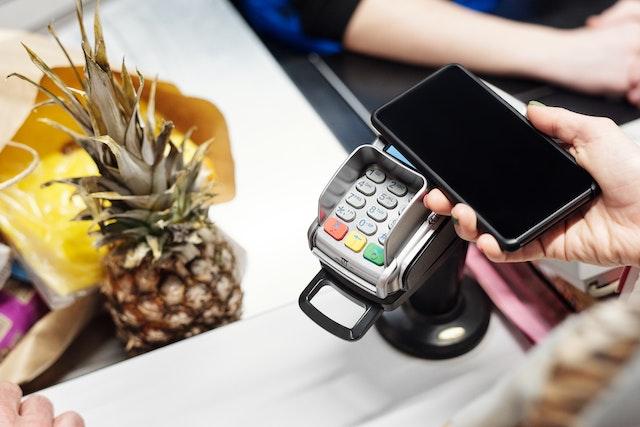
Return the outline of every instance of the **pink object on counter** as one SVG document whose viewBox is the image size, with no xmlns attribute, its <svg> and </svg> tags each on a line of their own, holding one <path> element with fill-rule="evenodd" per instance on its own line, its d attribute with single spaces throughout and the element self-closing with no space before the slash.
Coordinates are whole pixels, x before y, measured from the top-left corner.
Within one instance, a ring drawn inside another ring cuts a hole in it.
<svg viewBox="0 0 640 427">
<path fill-rule="evenodd" d="M 624 270 L 619 281 L 619 285 L 617 291 L 623 299 L 629 299 L 631 296 L 640 295 L 640 268 L 636 267 L 627 266 Z"/>
<path fill-rule="evenodd" d="M 489 261 L 474 245 L 470 245 L 467 256 L 466 265 L 497 308 L 501 311 L 506 318 L 510 321 L 535 344 L 545 337 L 552 328 L 559 323 L 571 312 L 549 288 L 525 263 L 519 264 L 495 264 Z"/>
<path fill-rule="evenodd" d="M 29 285 L 9 278 L 3 289 L 0 290 L 0 358 L 15 346 L 19 340 L 47 310 L 35 290 Z"/>
</svg>

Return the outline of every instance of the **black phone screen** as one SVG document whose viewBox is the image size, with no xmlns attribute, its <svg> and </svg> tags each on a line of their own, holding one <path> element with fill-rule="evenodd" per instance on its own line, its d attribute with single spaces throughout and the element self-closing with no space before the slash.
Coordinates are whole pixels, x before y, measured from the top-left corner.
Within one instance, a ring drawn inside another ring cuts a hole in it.
<svg viewBox="0 0 640 427">
<path fill-rule="evenodd" d="M 551 140 L 539 132 L 525 119 L 498 100 L 491 93 L 459 66 L 449 66 L 374 113 L 374 123 L 384 135 L 390 135 L 398 150 L 415 163 L 412 154 L 431 170 L 426 175 L 436 179 L 458 199 L 470 205 L 489 226 L 506 239 L 516 239 L 548 220 L 594 188 L 593 179 Z"/>
</svg>

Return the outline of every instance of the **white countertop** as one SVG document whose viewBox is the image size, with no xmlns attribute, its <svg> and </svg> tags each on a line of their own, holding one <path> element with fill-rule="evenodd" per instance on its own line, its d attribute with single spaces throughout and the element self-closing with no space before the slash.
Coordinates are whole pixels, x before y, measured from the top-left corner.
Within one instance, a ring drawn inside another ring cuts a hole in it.
<svg viewBox="0 0 640 427">
<path fill-rule="evenodd" d="M 295 303 L 283 307 L 135 358 L 50 388 L 41 392 L 54 402 L 57 411 L 75 410 L 82 414 L 89 426 L 200 426 L 219 425 L 337 426 L 360 424 L 441 426 L 455 412 L 494 383 L 496 379 L 523 358 L 522 352 L 499 316 L 493 315 L 488 333 L 478 347 L 462 357 L 444 361 L 427 361 L 406 356 L 387 345 L 373 329 L 361 341 L 350 343 L 332 336 L 307 319 Z"/>
</svg>

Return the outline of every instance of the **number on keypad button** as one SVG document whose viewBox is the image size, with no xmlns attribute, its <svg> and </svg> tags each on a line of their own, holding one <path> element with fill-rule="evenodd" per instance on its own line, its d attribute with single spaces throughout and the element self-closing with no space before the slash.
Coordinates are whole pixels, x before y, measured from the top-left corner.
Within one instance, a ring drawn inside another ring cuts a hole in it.
<svg viewBox="0 0 640 427">
<path fill-rule="evenodd" d="M 379 243 L 384 246 L 385 243 L 388 237 L 388 233 L 384 232 L 386 233 L 381 234 L 378 238 Z"/>
<path fill-rule="evenodd" d="M 376 189 L 375 185 L 370 182 L 370 181 L 364 179 L 360 179 L 356 184 L 356 189 L 363 194 L 369 196 L 373 195 L 375 193 Z"/>
<path fill-rule="evenodd" d="M 369 236 L 374 235 L 377 231 L 377 225 L 373 222 L 365 218 L 363 218 L 357 222 L 357 227 L 360 231 Z"/>
<path fill-rule="evenodd" d="M 398 220 L 396 219 L 393 220 L 388 223 L 388 228 L 391 230 L 396 225 Z"/>
<path fill-rule="evenodd" d="M 353 192 L 349 194 L 350 195 L 346 198 L 346 202 L 350 205 L 357 209 L 359 209 L 365 206 L 365 198 Z"/>
<path fill-rule="evenodd" d="M 386 220 L 387 218 L 387 214 L 386 210 L 374 205 L 371 205 L 367 210 L 367 215 L 373 219 L 378 222 L 382 222 Z"/>
<path fill-rule="evenodd" d="M 407 187 L 403 184 L 395 180 L 391 180 L 387 186 L 387 189 L 393 194 L 399 197 L 401 197 L 408 193 L 407 192 Z"/>
<path fill-rule="evenodd" d="M 385 182 L 383 181 L 387 178 L 386 177 L 385 173 L 378 169 L 373 167 L 371 167 L 367 169 L 366 173 L 366 177 L 370 179 L 372 181 L 379 184 Z"/>
<path fill-rule="evenodd" d="M 340 218 L 346 222 L 350 222 L 354 220 L 356 216 L 356 214 L 355 210 L 347 206 L 343 205 L 339 205 L 336 209 L 335 214 Z"/>
<path fill-rule="evenodd" d="M 394 209 L 397 205 L 398 203 L 396 198 L 386 193 L 382 193 L 378 196 L 377 200 L 381 205 L 388 209 Z"/>
</svg>

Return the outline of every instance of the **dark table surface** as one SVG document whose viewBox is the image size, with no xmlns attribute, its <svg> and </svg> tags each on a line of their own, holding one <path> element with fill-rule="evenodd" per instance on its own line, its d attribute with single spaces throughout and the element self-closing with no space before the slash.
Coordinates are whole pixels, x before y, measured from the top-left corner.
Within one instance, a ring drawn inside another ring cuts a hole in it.
<svg viewBox="0 0 640 427">
<path fill-rule="evenodd" d="M 266 38 L 265 43 L 278 61 L 348 151 L 375 138 L 367 122 L 353 110 L 353 102 L 349 103 L 326 79 L 316 66 L 318 59 L 311 61 L 308 54 L 296 51 Z M 347 52 L 319 58 L 354 96 L 360 104 L 369 112 L 406 90 L 429 75 L 433 69 L 387 61 Z M 538 81 L 480 76 L 525 102 L 535 99 L 545 104 L 565 107 L 586 114 L 610 117 L 620 124 L 639 118 L 640 111 L 621 99 L 584 95 Z M 588 16 L 599 13 L 616 0 L 537 0 L 536 9 L 528 21 L 560 28 L 573 28 L 582 26 Z"/>
<path fill-rule="evenodd" d="M 434 70 L 415 66 L 401 65 L 364 56 L 346 53 L 324 58 L 322 58 L 368 110 L 372 111 L 397 95 L 403 92 L 429 75 Z M 481 76 L 488 81 L 506 91 L 525 103 L 535 99 L 547 105 L 562 106 L 585 114 L 612 117 L 619 125 L 640 117 L 640 111 L 629 104 L 623 99 L 618 99 L 585 95 L 540 82 L 524 80 L 499 78 L 488 76 Z"/>
</svg>

